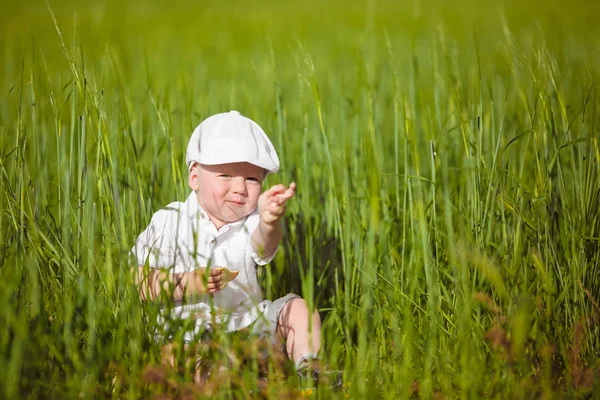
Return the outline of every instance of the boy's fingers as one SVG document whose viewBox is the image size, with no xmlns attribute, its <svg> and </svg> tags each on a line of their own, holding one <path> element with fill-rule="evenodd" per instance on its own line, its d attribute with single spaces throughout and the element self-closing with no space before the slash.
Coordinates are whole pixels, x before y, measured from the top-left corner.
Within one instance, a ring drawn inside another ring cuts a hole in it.
<svg viewBox="0 0 600 400">
<path fill-rule="evenodd" d="M 279 203 L 284 202 L 285 202 L 290 199 L 295 195 L 295 191 L 289 189 L 285 191 L 286 192 L 276 194 L 271 197 L 271 200 Z"/>
<path fill-rule="evenodd" d="M 207 282 L 209 285 L 212 284 L 219 285 L 221 283 L 222 279 L 221 277 L 210 277 Z"/>
<path fill-rule="evenodd" d="M 280 205 L 284 203 L 285 203 L 286 199 L 280 195 L 273 197 L 273 203 L 277 204 L 275 205 Z"/>
<path fill-rule="evenodd" d="M 277 206 L 281 206 L 286 204 L 286 202 L 292 197 L 287 197 L 283 195 L 278 195 L 272 199 L 272 204 L 274 204 Z"/>
<path fill-rule="evenodd" d="M 278 193 L 283 192 L 287 189 L 285 185 L 281 184 L 277 184 L 268 189 L 265 193 L 268 193 L 269 196 L 271 196 Z"/>
<path fill-rule="evenodd" d="M 219 290 L 226 286 L 226 283 L 224 282 L 212 282 L 207 284 L 207 289 L 210 290 Z"/>
<path fill-rule="evenodd" d="M 273 186 L 266 191 L 265 192 L 266 194 L 267 192 L 269 196 L 278 195 L 282 195 L 282 194 L 286 197 L 290 198 L 294 194 L 296 190 L 296 186 L 295 182 L 292 182 L 289 187 L 286 187 L 286 186 L 282 184 L 278 184 Z"/>
<path fill-rule="evenodd" d="M 296 186 L 295 182 L 292 182 L 289 187 L 286 191 L 285 194 L 290 197 L 287 198 L 290 198 L 295 194 L 296 190 Z"/>
<path fill-rule="evenodd" d="M 271 204 L 267 209 L 268 212 L 272 214 L 279 214 L 284 210 L 285 206 L 285 202 L 283 202 L 281 203 Z"/>
<path fill-rule="evenodd" d="M 223 275 L 222 269 L 218 268 L 211 268 L 210 273 L 210 275 L 208 279 L 209 282 L 218 282 L 222 279 Z"/>
<path fill-rule="evenodd" d="M 227 286 L 228 285 L 224 282 L 222 282 L 218 284 L 216 283 L 209 283 L 207 287 L 207 291 L 210 293 L 214 293 L 221 290 Z"/>
<path fill-rule="evenodd" d="M 292 198 L 295 194 L 295 189 L 289 188 L 284 192 L 282 193 L 277 195 L 277 197 L 282 199 L 285 201 L 286 201 Z"/>
<path fill-rule="evenodd" d="M 292 198 L 295 194 L 295 190 L 289 189 L 288 189 L 281 195 L 286 201 Z"/>
<path fill-rule="evenodd" d="M 280 217 L 285 213 L 285 205 L 278 205 L 278 206 L 270 208 L 268 211 L 269 211 L 269 213 L 275 216 Z"/>
</svg>

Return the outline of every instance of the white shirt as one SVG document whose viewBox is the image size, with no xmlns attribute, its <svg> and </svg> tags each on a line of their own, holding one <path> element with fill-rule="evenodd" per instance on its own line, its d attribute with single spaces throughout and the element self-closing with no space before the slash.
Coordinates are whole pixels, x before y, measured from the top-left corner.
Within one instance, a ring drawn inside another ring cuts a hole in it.
<svg viewBox="0 0 600 400">
<path fill-rule="evenodd" d="M 253 250 L 250 237 L 259 224 L 259 216 L 256 210 L 245 218 L 225 225 L 218 230 L 198 203 L 195 192 L 191 192 L 185 202 L 174 202 L 154 214 L 148 227 L 138 237 L 132 251 L 137 260 L 138 266 L 143 266 L 147 261 L 151 268 L 167 268 L 173 273 L 187 272 L 202 267 L 225 267 L 232 271 L 239 271 L 239 275 L 223 289 L 215 293 L 212 300 L 217 324 L 224 324 L 225 330 L 234 331 L 247 327 L 255 321 L 271 302 L 263 301 L 256 274 L 256 264 L 264 265 L 272 260 L 276 252 L 266 257 L 261 257 Z M 184 305 L 173 307 L 172 316 L 178 318 L 187 318 L 192 317 L 196 319 L 196 331 L 203 327 L 209 327 L 212 321 L 210 299 L 210 295 L 201 295 Z"/>
</svg>

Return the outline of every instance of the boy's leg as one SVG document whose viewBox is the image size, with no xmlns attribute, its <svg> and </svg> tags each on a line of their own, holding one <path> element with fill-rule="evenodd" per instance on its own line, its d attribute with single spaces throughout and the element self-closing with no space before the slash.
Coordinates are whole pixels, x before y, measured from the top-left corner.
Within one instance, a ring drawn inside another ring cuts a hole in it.
<svg viewBox="0 0 600 400">
<path fill-rule="evenodd" d="M 342 375 L 341 371 L 330 370 L 319 361 L 318 353 L 321 345 L 321 321 L 319 313 L 315 310 L 311 313 L 304 299 L 297 297 L 286 302 L 279 314 L 276 332 L 279 337 L 285 340 L 288 357 L 294 362 L 298 376 L 314 383 L 320 382 L 331 388 L 342 387 Z"/>
<path fill-rule="evenodd" d="M 300 298 L 294 298 L 286 303 L 279 314 L 277 328 L 277 334 L 286 341 L 286 349 L 288 356 L 295 364 L 304 357 L 316 357 L 321 345 L 321 321 L 319 313 L 315 310 L 311 315 L 305 300 Z"/>
</svg>

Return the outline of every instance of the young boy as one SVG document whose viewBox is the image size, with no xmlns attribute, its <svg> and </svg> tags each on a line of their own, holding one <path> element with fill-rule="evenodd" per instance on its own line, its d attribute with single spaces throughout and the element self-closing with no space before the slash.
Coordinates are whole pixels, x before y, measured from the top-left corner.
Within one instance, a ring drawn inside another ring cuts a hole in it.
<svg viewBox="0 0 600 400">
<path fill-rule="evenodd" d="M 138 265 L 137 281 L 140 286 L 140 294 L 144 300 L 155 300 L 163 291 L 169 293 L 177 304 L 172 311 L 176 318 L 195 318 L 195 331 L 184 333 L 185 343 L 191 343 L 198 332 L 217 323 L 230 332 L 248 328 L 254 333 L 285 340 L 287 355 L 295 364 L 298 371 L 314 366 L 320 346 L 320 333 L 321 321 L 317 311 L 310 312 L 305 301 L 296 295 L 290 294 L 274 301 L 263 300 L 256 276 L 256 265 L 265 265 L 273 259 L 282 237 L 281 219 L 284 215 L 286 203 L 295 195 L 296 185 L 275 185 L 261 194 L 262 183 L 267 174 L 278 172 L 279 160 L 272 143 L 259 125 L 235 111 L 210 116 L 194 130 L 187 149 L 188 182 L 192 192 L 185 202 L 174 202 L 154 214 L 147 229 L 139 235 L 132 250 Z M 150 273 L 144 273 L 144 266 L 148 262 Z M 180 304 L 184 297 L 188 300 L 186 304 Z"/>
</svg>

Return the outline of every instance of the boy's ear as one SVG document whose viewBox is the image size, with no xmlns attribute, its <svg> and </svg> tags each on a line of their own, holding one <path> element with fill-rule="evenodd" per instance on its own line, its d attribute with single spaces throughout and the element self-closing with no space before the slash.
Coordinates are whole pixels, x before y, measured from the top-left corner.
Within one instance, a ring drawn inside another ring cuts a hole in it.
<svg viewBox="0 0 600 400">
<path fill-rule="evenodd" d="M 189 169 L 188 179 L 188 183 L 191 189 L 195 191 L 199 189 L 199 178 L 198 163 L 194 163 Z"/>
</svg>

